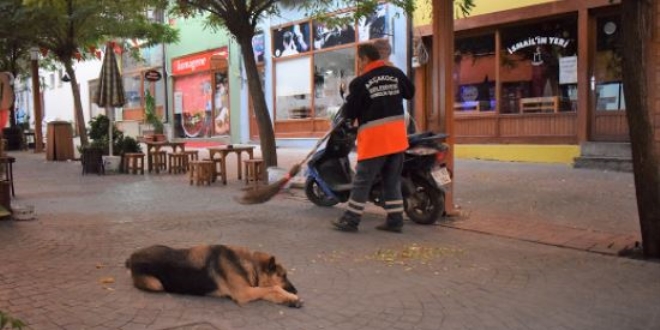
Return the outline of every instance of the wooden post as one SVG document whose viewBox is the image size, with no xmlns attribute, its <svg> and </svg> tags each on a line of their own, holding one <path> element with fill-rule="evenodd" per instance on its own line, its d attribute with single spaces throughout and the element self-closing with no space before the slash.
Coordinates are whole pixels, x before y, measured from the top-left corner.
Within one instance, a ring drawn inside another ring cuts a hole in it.
<svg viewBox="0 0 660 330">
<path fill-rule="evenodd" d="M 432 104 L 433 108 L 438 110 L 439 128 L 449 135 L 448 142 L 450 149 L 447 165 L 454 174 L 454 181 L 456 178 L 456 174 L 454 170 L 454 161 L 455 133 L 454 129 L 453 84 L 454 50 L 454 20 L 453 15 L 454 11 L 453 0 L 433 0 L 432 4 L 433 20 L 432 26 L 433 32 L 433 65 L 432 84 L 433 88 L 432 99 Z M 454 209 L 452 188 L 446 194 L 445 204 L 447 212 L 451 213 Z"/>
<path fill-rule="evenodd" d="M 595 49 L 595 33 L 593 41 L 589 41 L 589 36 L 596 31 L 589 22 L 589 13 L 587 8 L 581 8 L 578 13 L 578 97 L 577 122 L 577 139 L 578 145 L 589 140 L 589 122 L 593 111 L 590 100 L 592 92 L 591 87 L 591 75 L 593 70 L 590 65 L 592 55 L 589 50 Z"/>
<path fill-rule="evenodd" d="M 39 51 L 36 47 L 30 50 L 31 62 L 31 67 L 32 91 L 34 108 L 35 124 L 35 147 L 34 152 L 37 153 L 43 152 L 43 146 L 42 121 L 42 106 L 40 88 L 39 68 L 38 63 Z"/>
</svg>

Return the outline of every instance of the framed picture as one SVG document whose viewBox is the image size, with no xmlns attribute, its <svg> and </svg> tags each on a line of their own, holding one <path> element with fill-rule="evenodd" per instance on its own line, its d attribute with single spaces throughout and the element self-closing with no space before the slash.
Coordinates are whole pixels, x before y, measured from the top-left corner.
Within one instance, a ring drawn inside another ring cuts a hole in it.
<svg viewBox="0 0 660 330">
<path fill-rule="evenodd" d="M 391 33 L 390 32 L 388 9 L 388 4 L 379 4 L 375 12 L 362 19 L 358 22 L 358 27 L 359 41 L 361 42 L 388 37 Z"/>
<path fill-rule="evenodd" d="M 310 50 L 309 41 L 310 43 L 310 27 L 309 22 L 305 22 L 272 30 L 273 44 L 273 53 L 276 58 L 289 56 L 304 53 Z"/>
<path fill-rule="evenodd" d="M 354 24 L 350 23 L 332 26 L 316 21 L 313 23 L 314 29 L 313 28 L 314 34 L 313 39 L 314 49 L 324 49 L 356 42 L 356 36 Z"/>
</svg>

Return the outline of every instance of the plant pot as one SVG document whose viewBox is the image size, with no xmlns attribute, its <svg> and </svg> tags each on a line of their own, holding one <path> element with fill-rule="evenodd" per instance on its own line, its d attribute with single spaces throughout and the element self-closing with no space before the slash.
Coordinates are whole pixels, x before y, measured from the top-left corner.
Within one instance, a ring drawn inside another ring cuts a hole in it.
<svg viewBox="0 0 660 330">
<path fill-rule="evenodd" d="M 153 137 L 155 142 L 167 141 L 166 135 L 164 134 L 154 134 Z"/>
</svg>

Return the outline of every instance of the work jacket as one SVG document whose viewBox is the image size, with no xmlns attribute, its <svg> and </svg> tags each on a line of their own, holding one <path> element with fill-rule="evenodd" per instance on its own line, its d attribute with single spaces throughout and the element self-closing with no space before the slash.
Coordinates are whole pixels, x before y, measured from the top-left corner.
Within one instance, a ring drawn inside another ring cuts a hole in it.
<svg viewBox="0 0 660 330">
<path fill-rule="evenodd" d="M 385 65 L 384 61 L 373 61 L 366 66 L 363 74 L 353 80 L 350 84 L 346 107 L 346 117 L 351 120 L 357 119 L 358 124 L 357 145 L 357 156 L 358 161 L 387 155 L 402 152 L 408 148 L 407 133 L 404 114 L 403 99 L 411 99 L 414 95 L 414 86 L 402 71 L 394 67 Z"/>
</svg>

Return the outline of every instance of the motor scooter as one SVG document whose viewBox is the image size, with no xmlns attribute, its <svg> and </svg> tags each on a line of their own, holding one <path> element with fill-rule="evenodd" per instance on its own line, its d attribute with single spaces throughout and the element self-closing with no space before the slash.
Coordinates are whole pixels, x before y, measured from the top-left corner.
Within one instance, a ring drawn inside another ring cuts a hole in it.
<svg viewBox="0 0 660 330">
<path fill-rule="evenodd" d="M 401 181 L 402 194 L 404 202 L 404 212 L 414 222 L 420 224 L 434 224 L 445 212 L 445 190 L 451 182 L 451 176 L 446 165 L 446 158 L 450 147 L 444 142 L 448 136 L 447 134 L 435 134 L 431 132 L 425 132 L 408 135 L 409 147 L 405 152 Z M 307 164 L 307 176 L 305 184 L 305 192 L 308 199 L 316 205 L 327 207 L 348 201 L 350 194 L 354 172 L 349 156 L 355 146 L 356 128 L 349 122 L 343 118 L 342 107 L 333 121 L 333 128 L 325 147 L 314 154 Z M 382 181 L 378 175 L 372 187 L 369 200 L 379 206 L 384 206 Z"/>
</svg>

